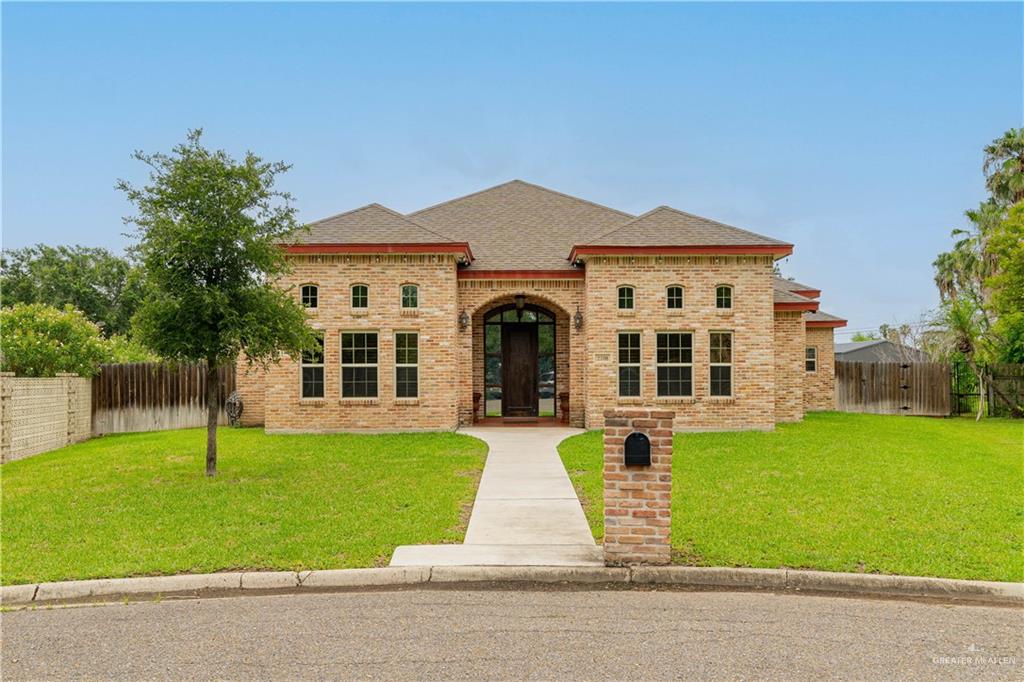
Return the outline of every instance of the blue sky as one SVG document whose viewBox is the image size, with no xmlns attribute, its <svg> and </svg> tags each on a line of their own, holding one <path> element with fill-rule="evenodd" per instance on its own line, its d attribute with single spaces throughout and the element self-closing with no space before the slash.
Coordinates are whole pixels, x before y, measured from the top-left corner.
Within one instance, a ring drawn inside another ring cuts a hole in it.
<svg viewBox="0 0 1024 682">
<path fill-rule="evenodd" d="M 130 209 L 113 187 L 117 178 L 144 180 L 143 168 L 128 158 L 132 149 L 167 150 L 192 127 L 204 127 L 209 145 L 295 164 L 282 184 L 296 195 L 302 218 L 310 220 L 375 201 L 405 212 L 517 177 L 632 212 L 667 204 L 796 243 L 795 254 L 782 264 L 786 274 L 823 289 L 823 308 L 850 319 L 850 330 L 915 319 L 937 302 L 930 265 L 968 209 L 984 197 L 981 148 L 1024 117 L 1022 4 L 571 4 L 563 5 L 125 4 L 3 4 L 3 239 L 5 249 L 40 242 L 98 245 L 120 250 L 127 242 L 120 219 Z"/>
</svg>

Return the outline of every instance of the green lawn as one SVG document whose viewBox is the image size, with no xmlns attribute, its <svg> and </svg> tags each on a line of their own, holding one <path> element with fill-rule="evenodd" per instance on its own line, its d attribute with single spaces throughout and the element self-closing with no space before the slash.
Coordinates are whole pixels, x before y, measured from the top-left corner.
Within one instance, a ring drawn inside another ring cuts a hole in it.
<svg viewBox="0 0 1024 682">
<path fill-rule="evenodd" d="M 805 568 L 1011 581 L 1024 580 L 1024 423 L 1004 420 L 936 419 L 831 413 L 808 414 L 803 423 L 779 426 L 775 432 L 677 434 L 674 440 L 672 545 L 675 562 L 696 565 Z M 591 432 L 564 441 L 559 452 L 582 498 L 595 538 L 603 536 L 602 461 L 601 432 Z"/>
<path fill-rule="evenodd" d="M 480 440 L 454 434 L 350 435 L 265 435 L 261 429 L 219 429 L 219 473 L 213 480 L 204 476 L 205 429 L 107 436 L 2 466 L 1 532 L 3 584 L 43 581 L 247 569 L 314 569 L 371 566 L 386 563 L 397 545 L 461 541 L 487 448 Z"/>
</svg>

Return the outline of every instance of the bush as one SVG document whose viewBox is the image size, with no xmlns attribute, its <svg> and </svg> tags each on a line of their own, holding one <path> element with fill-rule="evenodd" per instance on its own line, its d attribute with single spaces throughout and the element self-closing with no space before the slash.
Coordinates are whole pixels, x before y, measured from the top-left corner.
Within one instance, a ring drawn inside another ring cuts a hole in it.
<svg viewBox="0 0 1024 682">
<path fill-rule="evenodd" d="M 68 372 L 87 377 L 97 374 L 101 363 L 112 361 L 113 356 L 110 348 L 101 336 L 98 326 L 90 321 L 79 311 L 69 305 L 61 309 L 44 304 L 17 304 L 12 307 L 0 309 L 0 370 L 14 372 L 17 376 L 38 377 L 49 377 L 61 372 Z"/>
<path fill-rule="evenodd" d="M 115 335 L 106 340 L 106 344 L 111 356 L 111 362 L 120 363 L 158 362 L 161 358 L 134 339 L 121 335 Z"/>
</svg>

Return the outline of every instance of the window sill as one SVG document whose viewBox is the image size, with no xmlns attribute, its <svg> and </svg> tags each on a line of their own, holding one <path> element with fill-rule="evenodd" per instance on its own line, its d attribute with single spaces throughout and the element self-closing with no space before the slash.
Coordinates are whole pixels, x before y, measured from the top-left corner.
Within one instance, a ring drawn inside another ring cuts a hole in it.
<svg viewBox="0 0 1024 682">
<path fill-rule="evenodd" d="M 351 315 L 354 317 L 364 317 L 368 315 L 368 309 L 351 309 Z"/>
<path fill-rule="evenodd" d="M 326 398 L 300 398 L 298 403 L 302 406 L 322 407 L 322 406 L 326 405 Z"/>
<path fill-rule="evenodd" d="M 623 317 L 636 317 L 636 309 L 617 309 L 618 316 Z"/>
<path fill-rule="evenodd" d="M 685 314 L 685 310 L 678 308 L 671 309 L 667 309 L 667 315 L 672 316 L 681 316 Z"/>
<path fill-rule="evenodd" d="M 419 405 L 419 398 L 396 398 L 394 402 L 396 406 L 415 406 Z"/>
<path fill-rule="evenodd" d="M 353 405 L 379 405 L 379 398 L 341 398 L 339 402 L 342 404 Z"/>
<path fill-rule="evenodd" d="M 708 396 L 704 399 L 706 403 L 719 404 L 734 404 L 736 401 L 735 397 L 731 396 Z"/>
<path fill-rule="evenodd" d="M 692 404 L 696 402 L 695 398 L 691 396 L 681 396 L 679 397 L 656 397 L 654 400 L 655 403 L 664 404 Z"/>
<path fill-rule="evenodd" d="M 640 405 L 644 404 L 644 399 L 641 397 L 618 397 L 617 402 L 620 405 Z"/>
<path fill-rule="evenodd" d="M 402 317 L 417 317 L 421 314 L 418 308 L 403 308 L 399 310 Z"/>
</svg>

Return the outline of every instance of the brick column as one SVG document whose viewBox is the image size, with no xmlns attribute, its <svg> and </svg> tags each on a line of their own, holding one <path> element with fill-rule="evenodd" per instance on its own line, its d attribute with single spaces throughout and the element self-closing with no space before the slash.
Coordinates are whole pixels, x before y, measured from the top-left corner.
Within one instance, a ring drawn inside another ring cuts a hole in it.
<svg viewBox="0 0 1024 682">
<path fill-rule="evenodd" d="M 612 409 L 604 411 L 604 464 L 603 471 L 605 514 L 604 554 L 606 565 L 647 564 L 664 564 L 670 561 L 672 455 L 672 426 L 675 412 L 645 409 Z M 633 433 L 645 434 L 650 443 L 650 466 L 626 466 L 625 461 L 625 441 Z"/>
</svg>

